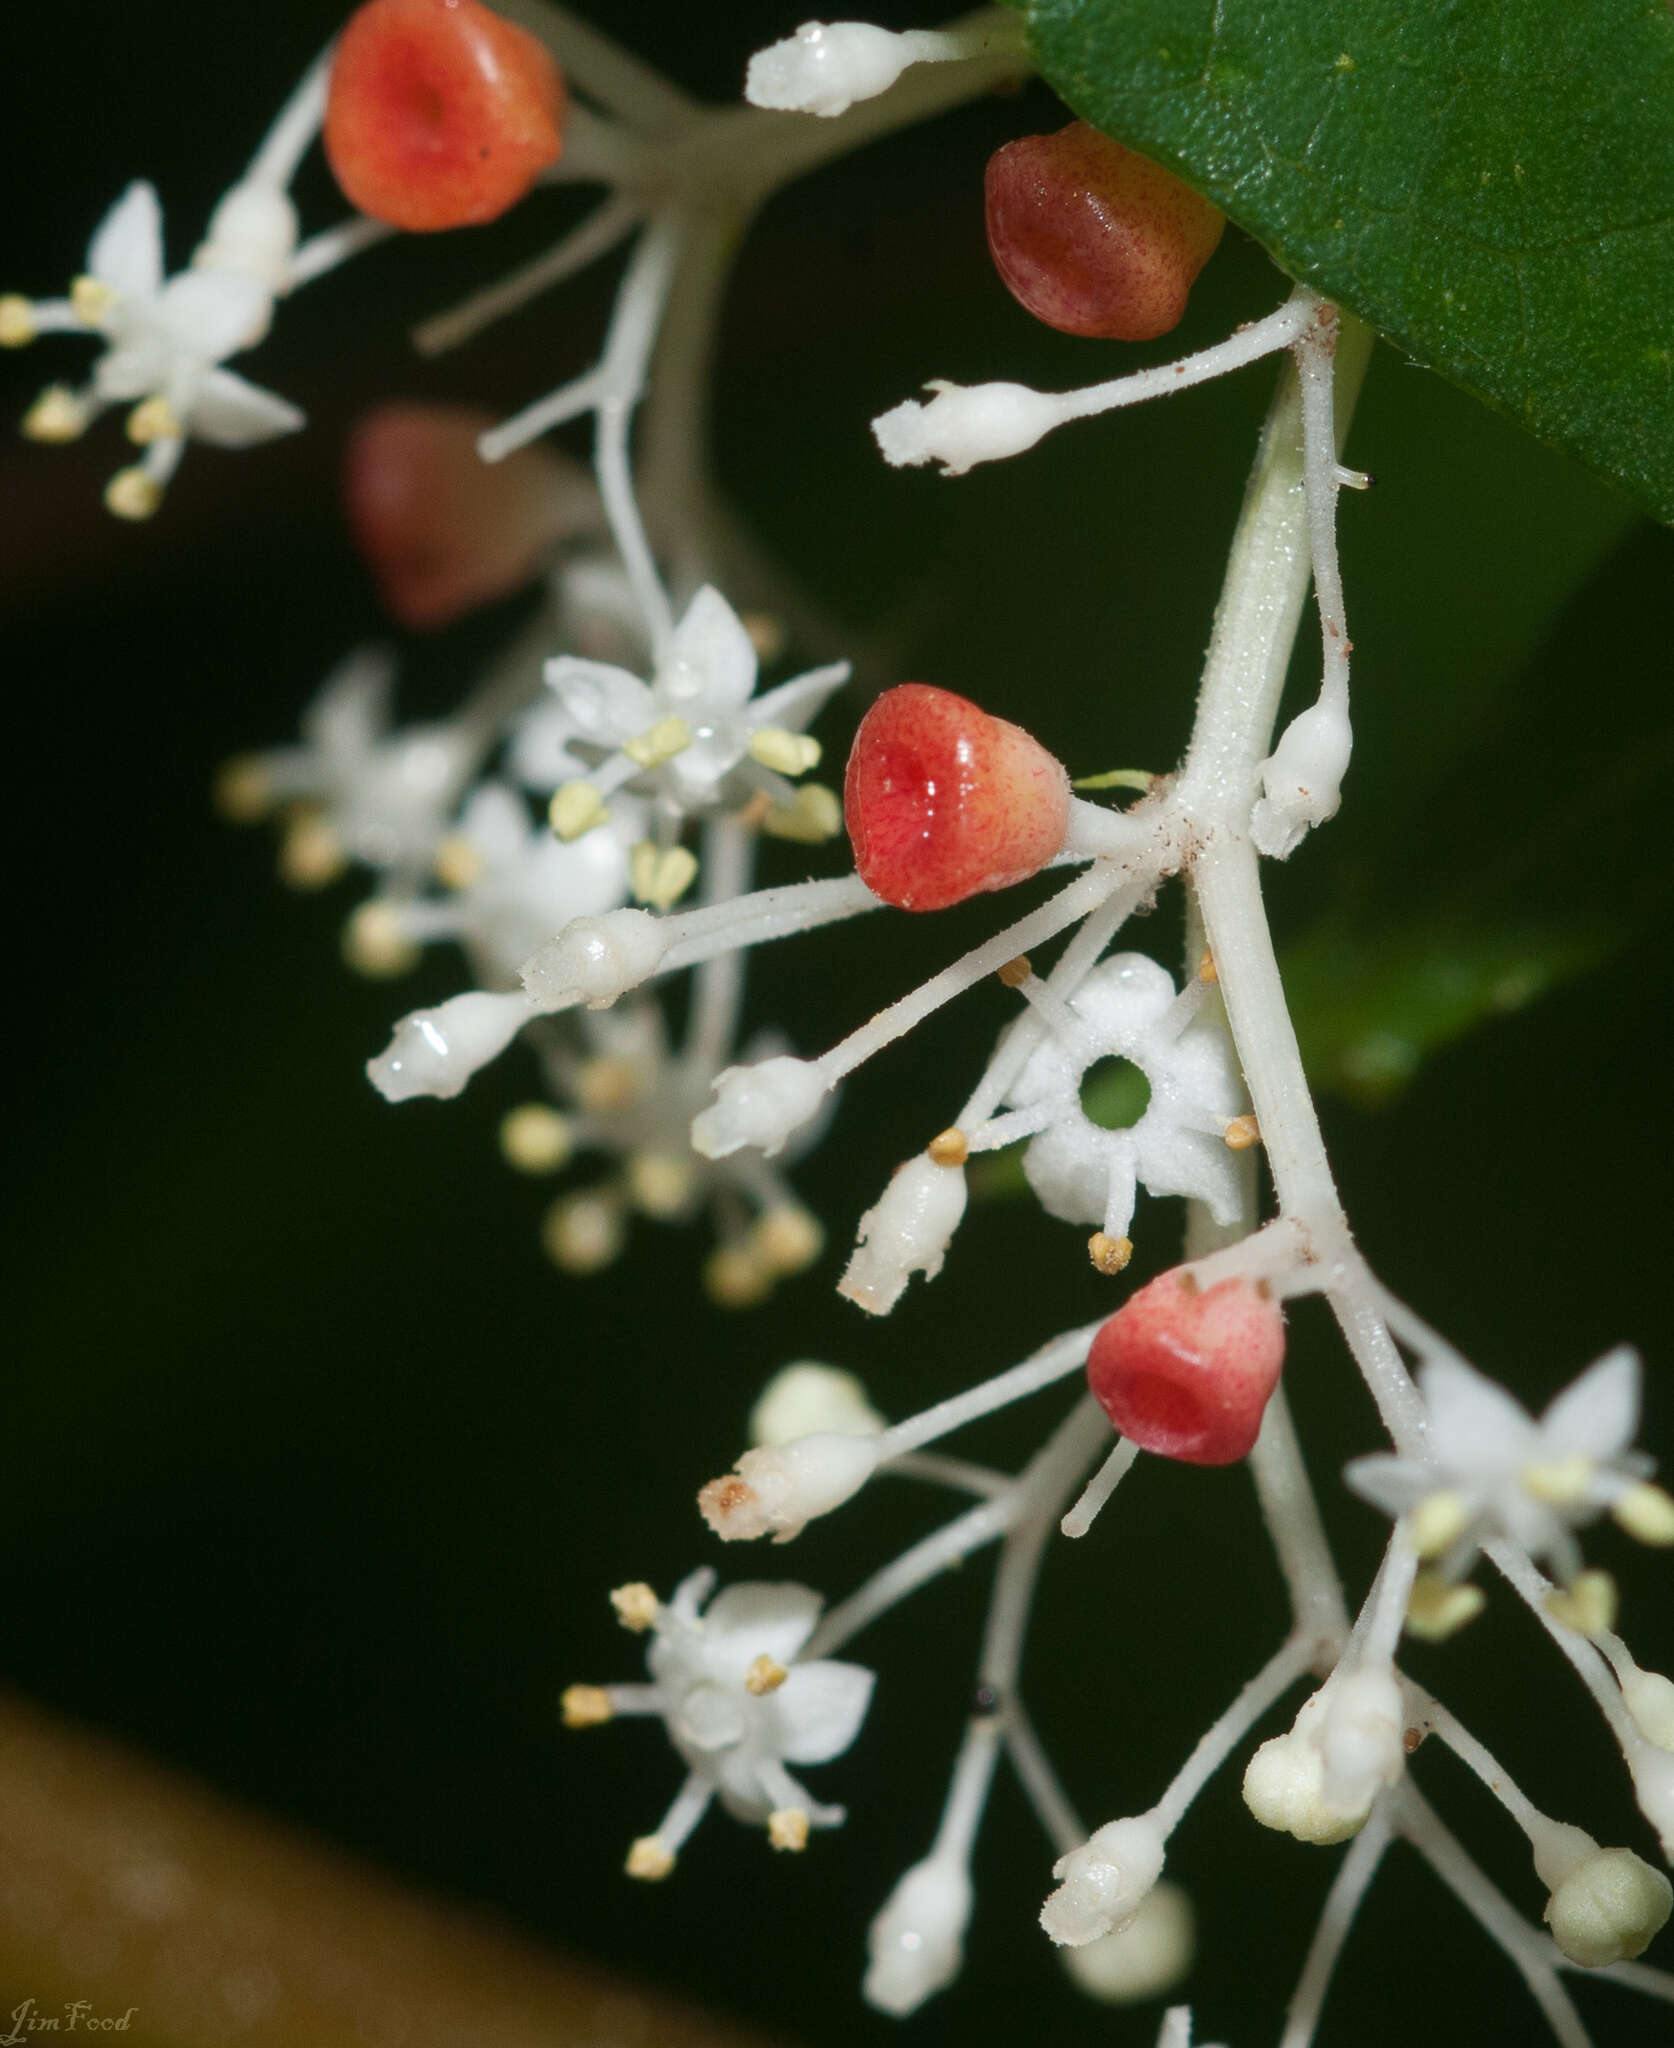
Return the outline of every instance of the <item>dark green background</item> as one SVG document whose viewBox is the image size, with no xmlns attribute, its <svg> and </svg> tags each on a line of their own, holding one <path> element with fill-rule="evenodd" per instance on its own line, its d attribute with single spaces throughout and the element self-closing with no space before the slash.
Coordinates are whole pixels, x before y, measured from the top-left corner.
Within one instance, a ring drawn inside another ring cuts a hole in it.
<svg viewBox="0 0 1674 2048">
<path fill-rule="evenodd" d="M 861 1639 L 881 1685 L 861 1743 L 816 1781 L 851 1823 L 792 1866 L 725 1821 L 707 1823 L 669 1886 L 637 1889 L 617 1874 L 626 1840 L 655 1824 L 679 1774 L 655 1730 L 556 1731 L 560 1684 L 635 1674 L 603 1592 L 627 1576 L 670 1583 L 711 1553 L 688 1497 L 736 1454 L 753 1390 L 797 1354 L 851 1362 L 897 1415 L 1006 1362 L 1108 1301 L 1071 1232 L 1018 1205 L 972 1215 L 938 1284 L 876 1327 L 832 1296 L 838 1256 L 750 1316 L 692 1312 L 700 1243 L 646 1226 L 613 1275 L 562 1283 L 534 1243 L 541 1193 L 497 1165 L 492 1120 L 526 1085 L 513 1057 L 454 1105 L 386 1109 L 359 1074 L 410 994 L 350 981 L 334 950 L 351 897 L 285 898 L 263 840 L 212 823 L 205 788 L 226 753 L 284 739 L 324 669 L 377 618 L 333 501 L 337 449 L 358 407 L 389 392 L 465 394 L 508 407 L 586 364 L 608 300 L 595 277 L 439 366 L 406 355 L 405 325 L 540 239 L 563 203 L 545 198 L 497 231 L 386 251 L 299 299 L 249 369 L 310 409 L 307 436 L 238 458 L 194 449 L 164 515 L 140 532 L 107 521 L 97 491 L 121 455 L 114 425 L 73 451 L 7 445 L 0 467 L 15 952 L 5 1244 L 15 1345 L 1 1440 L 6 1673 L 21 1687 L 430 1886 L 817 2043 L 896 2038 L 856 1997 L 866 1918 L 929 1838 L 965 1700 L 986 1572 L 975 1567 Z M 1442 1052 L 1393 1109 L 1328 1106 L 1328 1137 L 1366 1251 L 1392 1285 L 1536 1405 L 1615 1340 L 1646 1348 L 1649 1444 L 1674 1442 L 1666 1279 L 1669 1214 L 1669 538 L 1436 380 L 1380 353 L 1351 449 L 1382 483 L 1342 508 L 1360 740 L 1343 815 L 1274 884 L 1282 932 L 1338 908 L 1365 937 L 1472 884 L 1480 917 L 1558 915 L 1631 934 L 1608 967 Z M 728 306 L 718 398 L 720 470 L 737 503 L 876 657 L 870 680 L 932 679 L 1026 721 L 1080 773 L 1175 756 L 1269 372 L 1057 436 L 1027 458 L 954 482 L 884 471 L 865 422 L 931 375 L 1083 382 L 1141 357 L 1037 330 L 987 271 L 977 195 L 989 148 L 1059 118 L 1044 94 L 983 105 L 815 179 L 776 202 L 746 247 Z M 59 290 L 95 220 L 132 174 L 158 181 L 178 260 L 335 14 L 315 0 L 268 12 L 71 0 L 7 32 L 5 288 Z M 1037 1616 L 1029 1694 L 1090 1822 L 1146 1804 L 1283 1624 L 1243 1476 L 1144 1467 L 1088 1543 L 1053 1557 Z M 1254 1830 L 1228 1778 L 1180 1831 L 1172 1864 L 1202 1913 L 1199 2031 L 1242 2047 L 1272 2038 L 1336 1858 Z M 1539 2037 L 1510 1971 L 1409 1856 L 1396 1854 L 1350 1947 L 1325 2040 L 1518 2042 Z M 1578 1688 L 1508 1601 L 1463 1639 L 1412 1660 L 1562 1818 L 1647 1846 Z M 1110 2015 L 1069 1991 L 1033 1925 L 1049 1859 L 1003 1779 L 978 1856 L 980 1900 L 965 1980 L 912 2024 L 921 2039 L 1149 2043 L 1156 2014 Z M 799 1176 L 836 1240 L 972 1074 L 1007 1006 L 986 989 L 850 1086 L 835 1136 Z M 779 952 L 756 977 L 753 1009 L 813 1049 L 995 922 L 982 905 L 932 922 L 896 918 Z M 1335 1466 L 1378 1441 L 1373 1415 L 1319 1313 L 1297 1314 L 1290 1384 L 1346 1565 L 1363 1584 L 1384 1525 L 1341 1493 Z M 796 10 L 751 4 L 695 15 L 659 0 L 595 13 L 691 85 L 719 97 Z M 941 1508 L 880 1487 L 876 1501 L 734 1571 L 799 1574 L 837 1594 Z M 1589 1548 L 1624 1578 L 1627 1633 L 1649 1662 L 1674 1663 L 1668 1568 L 1604 1529 Z M 1261 252 L 1229 237 L 1178 340 L 1207 342 L 1283 289 Z M 1444 1757 L 1422 1779 L 1526 1909 L 1540 1900 L 1512 1830 Z M 416 650 L 408 704 L 442 707 L 502 616 Z M 1667 2013 L 1582 1986 L 1601 2043 L 1664 2039 Z M 12 412 L 79 353 L 48 343 L 0 363 Z M 995 1456 L 1022 1457 L 1047 1422 L 1044 1403 L 989 1430 Z M 1176 1216 L 1141 1207 L 1141 1259 L 1168 1263 Z M 444 995 L 461 976 L 439 959 L 416 989 Z M 1178 929 L 1166 911 L 1143 936 L 1171 955 Z M 858 693 L 826 725 L 838 759 Z"/>
</svg>

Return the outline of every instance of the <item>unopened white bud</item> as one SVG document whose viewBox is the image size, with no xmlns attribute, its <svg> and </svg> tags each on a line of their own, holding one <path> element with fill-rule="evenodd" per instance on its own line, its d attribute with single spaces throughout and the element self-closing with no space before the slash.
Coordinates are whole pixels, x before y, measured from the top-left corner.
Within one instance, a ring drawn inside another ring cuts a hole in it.
<svg viewBox="0 0 1674 2048">
<path fill-rule="evenodd" d="M 744 1453 L 731 1473 L 708 1483 L 699 1494 L 699 1508 L 711 1528 L 725 1540 L 753 1540 L 771 1532 L 777 1542 L 790 1541 L 810 1521 L 836 1508 L 858 1491 L 871 1476 L 878 1462 L 877 1437 L 822 1430 L 778 1445 L 761 1445 Z"/>
<path fill-rule="evenodd" d="M 1062 1948 L 1061 1957 L 1071 1978 L 1087 1995 L 1109 2004 L 1126 2005 L 1165 1994 L 1183 1980 L 1192 1966 L 1195 1950 L 1195 1918 L 1189 1897 L 1180 1887 L 1164 1880 L 1154 1887 L 1125 1926 L 1084 1945 Z"/>
<path fill-rule="evenodd" d="M 1350 1812 L 1328 1805 L 1323 1796 L 1324 1760 L 1317 1746 L 1291 1732 L 1262 1743 L 1247 1765 L 1242 1788 L 1244 1800 L 1253 1817 L 1263 1825 L 1309 1843 L 1327 1846 L 1350 1838 L 1364 1825 L 1370 1808 Z"/>
<path fill-rule="evenodd" d="M 947 1856 L 933 1856 L 907 1870 L 872 1923 L 868 1935 L 869 1964 L 862 1989 L 869 2004 L 894 2016 L 904 2018 L 957 1977 L 963 1961 L 963 1938 L 972 1909 L 973 1889 L 964 1864 Z"/>
<path fill-rule="evenodd" d="M 594 1010 L 610 1007 L 622 994 L 640 985 L 656 971 L 668 949 L 669 940 L 660 920 L 644 910 L 621 908 L 596 916 L 576 918 L 524 963 L 518 972 L 530 999 L 541 1010 L 556 1010 L 581 1001 Z"/>
<path fill-rule="evenodd" d="M 1645 1739 L 1661 1749 L 1674 1751 L 1674 1682 L 1662 1674 L 1646 1671 L 1635 1666 L 1622 1681 L 1622 1694 L 1629 1713 Z"/>
<path fill-rule="evenodd" d="M 770 1156 L 779 1152 L 792 1132 L 816 1113 L 830 1086 L 816 1065 L 786 1055 L 753 1064 L 728 1068 L 715 1079 L 716 1102 L 693 1121 L 691 1137 L 694 1148 L 708 1159 L 720 1159 L 750 1145 Z"/>
<path fill-rule="evenodd" d="M 237 270 L 254 276 L 276 292 L 284 282 L 290 261 L 296 247 L 300 223 L 294 206 L 284 189 L 265 183 L 239 183 L 227 192 L 212 214 L 206 239 L 192 257 L 193 268 Z"/>
<path fill-rule="evenodd" d="M 935 379 L 926 387 L 937 394 L 926 404 L 909 399 L 872 421 L 873 434 L 886 461 L 895 468 L 940 462 L 943 476 L 960 476 L 979 463 L 1024 453 L 1063 418 L 1059 399 L 1018 384 L 1001 382 L 965 387 Z"/>
<path fill-rule="evenodd" d="M 531 1004 L 521 992 L 497 993 L 473 991 L 454 998 L 436 1008 L 417 1011 L 400 1020 L 387 1050 L 366 1064 L 367 1074 L 380 1094 L 392 1104 L 423 1095 L 449 1099 L 458 1095 L 477 1071 L 501 1053 L 532 1015 Z"/>
<path fill-rule="evenodd" d="M 1348 1813 L 1368 1808 L 1380 1788 L 1397 1781 L 1405 1767 L 1405 1717 L 1399 1685 L 1388 1667 L 1355 1670 L 1335 1682 L 1318 1734 L 1324 1769 L 1321 1789 L 1327 1805 Z"/>
<path fill-rule="evenodd" d="M 811 21 L 802 25 L 795 34 L 754 54 L 747 68 L 744 92 L 747 102 L 762 109 L 808 113 L 828 118 L 843 114 L 851 104 L 885 93 L 915 57 L 914 38 L 860 22 L 823 23 Z"/>
<path fill-rule="evenodd" d="M 1046 1901 L 1039 1916 L 1042 1927 L 1056 1944 L 1078 1946 L 1099 1940 L 1129 1923 L 1160 1875 L 1165 1859 L 1165 1839 L 1156 1822 L 1146 1815 L 1115 1820 L 1098 1829 L 1083 1846 L 1063 1858 L 1053 1868 L 1060 1887 Z"/>
<path fill-rule="evenodd" d="M 1260 771 L 1264 794 L 1252 811 L 1251 835 L 1260 853 L 1283 860 L 1300 842 L 1308 829 L 1333 817 L 1339 805 L 1341 784 L 1352 751 L 1352 734 L 1346 705 L 1330 707 L 1321 700 L 1294 718 Z"/>
<path fill-rule="evenodd" d="M 1598 1849 L 1580 1863 L 1553 1891 L 1544 1915 L 1558 1949 L 1572 1962 L 1591 1970 L 1638 1957 L 1668 1920 L 1674 1904 L 1674 1890 L 1664 1875 L 1626 1848 Z"/>
<path fill-rule="evenodd" d="M 748 1432 L 752 1446 L 781 1445 L 815 1433 L 871 1435 L 885 1427 L 884 1420 L 870 1404 L 863 1383 L 851 1372 L 813 1361 L 799 1361 L 786 1366 L 773 1376 L 750 1412 Z"/>
<path fill-rule="evenodd" d="M 860 1218 L 857 1244 L 837 1291 L 871 1314 L 887 1315 L 899 1299 L 914 1271 L 933 1279 L 941 1270 L 948 1244 L 963 1215 L 967 1197 L 966 1178 L 962 1168 L 942 1166 L 921 1153 L 898 1169 L 878 1202 Z"/>
</svg>

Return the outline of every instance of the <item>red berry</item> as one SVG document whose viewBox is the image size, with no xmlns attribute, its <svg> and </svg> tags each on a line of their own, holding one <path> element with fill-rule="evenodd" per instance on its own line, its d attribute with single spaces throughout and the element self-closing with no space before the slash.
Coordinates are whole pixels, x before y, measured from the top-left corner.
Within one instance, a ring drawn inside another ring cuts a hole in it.
<svg viewBox="0 0 1674 2048">
<path fill-rule="evenodd" d="M 333 59 L 323 138 L 330 165 L 347 199 L 364 213 L 408 231 L 430 231 L 492 221 L 522 197 L 540 171 L 559 158 L 566 96 L 559 68 L 538 39 L 474 0 L 369 0 L 348 20 Z"/>
<path fill-rule="evenodd" d="M 1038 871 L 1064 844 L 1071 792 L 1065 768 L 1028 733 L 949 691 L 917 683 L 897 686 L 878 698 L 859 725 L 849 758 L 844 791 L 845 819 L 860 877 L 875 894 L 902 909 L 925 911 L 946 907 L 976 893 L 1004 888 Z"/>
<path fill-rule="evenodd" d="M 1223 1465 L 1241 1460 L 1253 1446 L 1284 1361 L 1284 1321 L 1278 1304 L 1249 1281 L 1232 1278 L 1200 1291 L 1187 1275 L 1172 1270 L 1136 1292 L 1097 1332 L 1087 1362 L 1088 1386 L 1118 1430 L 1147 1451 L 1196 1465 Z"/>
<path fill-rule="evenodd" d="M 519 587 L 535 573 L 547 549 L 569 529 L 565 471 L 547 450 L 532 446 L 491 467 L 477 455 L 476 440 L 494 418 L 470 408 L 414 403 L 379 406 L 359 422 L 348 441 L 344 480 L 347 512 L 357 545 L 371 567 L 388 610 L 402 625 L 435 628 Z"/>
<path fill-rule="evenodd" d="M 991 253 L 1003 282 L 1024 308 L 1060 332 L 1137 342 L 1170 332 L 1183 317 L 1191 285 L 1218 243 L 1225 223 L 1221 212 L 1168 171 L 1081 121 L 1053 134 L 1019 138 L 994 152 L 985 177 L 987 233 Z"/>
</svg>

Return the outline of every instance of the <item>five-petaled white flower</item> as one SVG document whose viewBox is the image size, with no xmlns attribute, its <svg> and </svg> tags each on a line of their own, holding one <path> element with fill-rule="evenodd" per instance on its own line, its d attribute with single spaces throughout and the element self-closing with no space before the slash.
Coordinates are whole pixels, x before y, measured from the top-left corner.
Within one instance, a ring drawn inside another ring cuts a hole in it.
<svg viewBox="0 0 1674 2048">
<path fill-rule="evenodd" d="M 562 836 L 573 837 L 600 821 L 604 799 L 626 784 L 654 795 L 664 822 L 674 828 L 688 815 L 739 806 L 760 791 L 777 807 L 788 808 L 797 795 L 789 779 L 816 765 L 821 749 L 803 730 L 850 671 L 842 661 L 812 670 L 756 698 L 757 654 L 744 624 L 718 591 L 704 585 L 685 611 L 649 684 L 615 665 L 564 655 L 547 662 L 545 676 L 574 723 L 571 750 L 596 762 L 585 782 L 564 784 L 554 800 L 553 823 Z"/>
<path fill-rule="evenodd" d="M 1640 1359 L 1630 1347 L 1617 1347 L 1596 1361 L 1535 1420 L 1500 1386 L 1460 1360 L 1439 1356 L 1422 1367 L 1417 1378 L 1430 1417 L 1429 1461 L 1383 1453 L 1357 1459 L 1346 1468 L 1347 1483 L 1363 1497 L 1393 1515 L 1411 1515 L 1415 1543 L 1446 1579 L 1468 1570 L 1481 1544 L 1502 1534 L 1533 1557 L 1548 1559 L 1560 1580 L 1571 1581 L 1582 1562 L 1572 1529 L 1621 1504 L 1642 1487 L 1652 1461 L 1629 1449 L 1639 1417 Z"/>
<path fill-rule="evenodd" d="M 796 1662 L 824 1604 L 818 1594 L 799 1584 L 742 1583 L 726 1588 L 703 1610 L 716 1576 L 706 1567 L 690 1575 L 650 1619 L 649 1685 L 603 1688 L 610 1714 L 659 1715 L 690 1775 L 655 1835 L 641 1839 L 629 1864 L 631 1874 L 661 1877 L 715 1796 L 741 1822 L 768 1826 L 774 1846 L 800 1848 L 808 1828 L 840 1825 L 845 1811 L 815 1802 L 785 1766 L 829 1761 L 851 1746 L 866 1714 L 874 1681 L 871 1671 L 842 1661 Z"/>
<path fill-rule="evenodd" d="M 154 510 L 189 437 L 231 449 L 246 447 L 300 428 L 305 417 L 294 405 L 221 367 L 226 358 L 255 345 L 267 334 L 295 244 L 297 222 L 288 197 L 275 186 L 236 185 L 222 202 L 188 270 L 165 277 L 162 211 L 154 188 L 144 180 L 133 182 L 96 229 L 89 246 L 85 271 L 64 301 L 0 301 L 0 340 L 19 343 L 49 332 L 95 333 L 107 342 L 84 389 L 50 388 L 25 420 L 25 431 L 40 440 L 72 440 L 111 404 L 132 404 L 128 435 L 146 451 L 141 465 L 119 472 L 107 491 L 107 503 L 120 517 L 143 518 Z"/>
</svg>

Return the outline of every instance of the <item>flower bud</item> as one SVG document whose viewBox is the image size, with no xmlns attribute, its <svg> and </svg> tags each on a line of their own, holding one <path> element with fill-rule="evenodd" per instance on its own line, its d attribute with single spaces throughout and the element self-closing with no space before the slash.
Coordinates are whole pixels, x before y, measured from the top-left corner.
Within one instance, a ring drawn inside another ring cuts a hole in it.
<svg viewBox="0 0 1674 2048">
<path fill-rule="evenodd" d="M 1327 706 L 1322 700 L 1298 715 L 1285 730 L 1274 753 L 1260 769 L 1264 793 L 1252 812 L 1251 835 L 1261 854 L 1282 859 L 1295 849 L 1308 829 L 1331 818 L 1339 807 L 1341 782 L 1351 757 L 1352 735 L 1346 706 Z"/>
<path fill-rule="evenodd" d="M 1663 1674 L 1647 1671 L 1635 1666 L 1622 1680 L 1623 1699 L 1630 1715 L 1647 1741 L 1664 1750 L 1674 1750 L 1674 1682 Z"/>
<path fill-rule="evenodd" d="M 815 1064 L 783 1055 L 753 1064 L 728 1068 L 715 1079 L 716 1102 L 693 1121 L 691 1136 L 694 1149 L 709 1159 L 721 1159 L 749 1145 L 770 1156 L 779 1152 L 792 1132 L 815 1115 L 829 1086 Z"/>
<path fill-rule="evenodd" d="M 1244 1800 L 1254 1818 L 1263 1825 L 1315 1845 L 1330 1845 L 1349 1839 L 1365 1824 L 1371 1803 L 1356 1811 L 1332 1807 L 1323 1797 L 1324 1759 L 1316 1745 L 1290 1732 L 1263 1742 L 1249 1761 L 1242 1786 Z"/>
<path fill-rule="evenodd" d="M 869 1964 L 862 1989 L 871 2006 L 903 2018 L 955 1979 L 963 1962 L 963 1937 L 974 1901 L 971 1882 L 963 1862 L 935 1854 L 906 1871 L 872 1924 L 868 1934 Z"/>
<path fill-rule="evenodd" d="M 1670 1917 L 1674 1894 L 1668 1879 L 1627 1848 L 1596 1849 L 1579 1863 L 1552 1892 L 1544 1916 L 1559 1949 L 1572 1962 L 1591 1970 L 1638 1957 Z"/>
<path fill-rule="evenodd" d="M 596 1010 L 610 1007 L 623 993 L 638 986 L 657 970 L 670 944 L 659 919 L 643 910 L 621 908 L 596 916 L 576 918 L 524 963 L 519 973 L 530 1000 L 541 1010 L 557 1010 L 579 1001 Z"/>
<path fill-rule="evenodd" d="M 900 1298 L 913 1271 L 932 1279 L 940 1272 L 948 1244 L 963 1215 L 967 1199 L 966 1176 L 960 1168 L 941 1166 L 922 1153 L 899 1167 L 877 1203 L 860 1218 L 856 1246 L 837 1291 L 871 1314 L 886 1315 Z"/>
<path fill-rule="evenodd" d="M 852 1373 L 813 1361 L 799 1361 L 786 1366 L 771 1378 L 749 1414 L 748 1432 L 753 1446 L 777 1446 L 817 1432 L 867 1436 L 881 1431 L 885 1421 L 870 1404 L 863 1383 Z"/>
<path fill-rule="evenodd" d="M 1353 1812 L 1369 1806 L 1380 1788 L 1396 1781 L 1403 1772 L 1405 1716 L 1399 1686 L 1389 1668 L 1362 1668 L 1336 1681 L 1318 1735 L 1324 1767 L 1321 1791 L 1329 1807 Z"/>
<path fill-rule="evenodd" d="M 1061 1882 L 1042 1907 L 1040 1923 L 1050 1938 L 1060 1946 L 1082 1946 L 1115 1932 L 1132 1920 L 1162 1871 L 1166 1852 L 1164 1835 L 1148 1815 L 1115 1820 L 1098 1829 L 1083 1846 L 1058 1861 L 1052 1874 Z"/>
<path fill-rule="evenodd" d="M 1135 1914 L 1124 1926 L 1085 1945 L 1062 1948 L 1061 1957 L 1071 1978 L 1086 1994 L 1107 2004 L 1126 2005 L 1166 1994 L 1186 1977 L 1195 1954 L 1195 1922 L 1189 1895 L 1178 1886 L 1164 1880 L 1143 1898 Z"/>
<path fill-rule="evenodd" d="M 778 1445 L 763 1445 L 746 1452 L 737 1462 L 733 1473 L 711 1481 L 699 1492 L 699 1508 L 712 1530 L 724 1540 L 753 1540 L 771 1532 L 777 1542 L 788 1542 L 810 1521 L 842 1504 L 864 1485 L 878 1463 L 877 1437 L 822 1431 Z"/>
<path fill-rule="evenodd" d="M 839 116 L 855 102 L 873 98 L 888 90 L 916 56 L 911 37 L 860 22 L 822 23 L 810 20 L 786 38 L 752 55 L 747 70 L 744 91 L 747 102 L 762 109 L 808 113 L 827 118 Z"/>
<path fill-rule="evenodd" d="M 415 1011 L 400 1021 L 386 1051 L 367 1063 L 366 1072 L 379 1093 L 391 1104 L 426 1095 L 448 1100 L 460 1094 L 477 1071 L 501 1053 L 532 1015 L 531 1003 L 521 992 L 497 993 L 474 991 L 456 997 L 435 1008 Z"/>
<path fill-rule="evenodd" d="M 274 185 L 258 182 L 240 182 L 224 195 L 211 216 L 207 236 L 192 258 L 193 269 L 232 269 L 254 276 L 275 293 L 284 286 L 300 230 L 296 210 L 286 191 Z"/>
<path fill-rule="evenodd" d="M 927 404 L 909 399 L 872 421 L 872 431 L 885 460 L 894 468 L 940 462 L 943 476 L 960 476 L 979 463 L 1013 456 L 1029 449 L 1064 418 L 1059 399 L 1018 384 L 1002 381 L 967 387 L 935 379 L 927 387 L 936 394 Z"/>
</svg>

